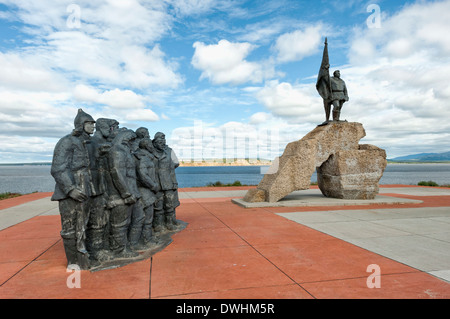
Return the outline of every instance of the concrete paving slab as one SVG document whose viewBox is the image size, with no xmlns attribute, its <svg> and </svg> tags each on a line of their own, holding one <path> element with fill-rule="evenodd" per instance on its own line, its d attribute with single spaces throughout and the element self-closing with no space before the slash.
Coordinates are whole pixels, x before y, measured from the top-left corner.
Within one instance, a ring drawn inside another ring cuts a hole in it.
<svg viewBox="0 0 450 319">
<path fill-rule="evenodd" d="M 393 193 L 398 194 L 416 196 L 450 196 L 450 188 L 432 187 L 408 187 L 400 188 L 402 187 L 396 188 L 384 188 L 380 187 L 379 195 L 380 194 Z"/>
<path fill-rule="evenodd" d="M 442 241 L 449 242 L 450 244 L 450 231 L 446 231 L 448 232 L 437 233 L 429 234 L 425 234 L 424 236 L 431 238 L 437 239 Z"/>
<path fill-rule="evenodd" d="M 378 195 L 372 200 L 355 200 L 331 198 L 323 196 L 319 189 L 310 189 L 308 190 L 296 191 L 277 202 L 269 203 L 271 202 L 260 202 L 252 203 L 246 202 L 241 198 L 232 199 L 232 202 L 245 208 L 270 207 L 299 207 L 322 206 L 348 206 L 361 205 L 384 204 L 415 204 L 422 203 L 422 200 L 417 200 Z"/>
<path fill-rule="evenodd" d="M 353 221 L 356 219 L 350 215 L 346 216 L 345 214 L 341 214 L 337 211 L 330 211 L 328 212 L 324 211 L 319 213 L 315 212 L 310 212 L 288 213 L 284 214 L 280 212 L 278 215 L 305 225 L 317 223 L 321 223 L 325 222 L 330 223 L 338 222 Z"/>
<path fill-rule="evenodd" d="M 442 270 L 440 271 L 433 271 L 429 272 L 430 274 L 434 276 L 445 280 L 446 281 L 450 282 L 450 270 Z"/>
<path fill-rule="evenodd" d="M 427 218 L 442 217 L 446 217 L 450 216 L 450 207 L 418 207 L 414 208 L 401 209 L 397 208 L 377 209 L 373 211 L 380 212 L 384 212 L 387 216 L 391 215 L 392 217 L 409 218 Z"/>
<path fill-rule="evenodd" d="M 370 209 L 366 210 L 348 210 L 332 211 L 333 213 L 344 216 L 351 217 L 352 219 L 368 221 L 377 220 L 389 219 L 398 218 L 404 218 L 406 217 L 398 213 L 393 212 L 388 209 Z"/>
<path fill-rule="evenodd" d="M 450 231 L 450 224 L 426 218 L 404 218 L 402 219 L 393 219 L 372 221 L 372 223 L 396 229 L 410 233 L 415 234 L 423 235 L 428 234 L 441 233 Z"/>
<path fill-rule="evenodd" d="M 247 192 L 247 190 L 231 190 L 223 191 L 220 190 L 216 191 L 207 191 L 185 192 L 180 192 L 179 194 L 179 198 L 189 198 L 193 199 L 200 198 L 213 198 L 234 197 L 244 197 Z"/>
<path fill-rule="evenodd" d="M 285 213 L 278 213 L 278 215 L 327 234 L 373 252 L 400 262 L 448 281 L 450 266 L 450 225 L 449 221 L 450 211 L 448 207 L 424 207 L 420 208 L 408 208 L 361 210 L 347 210 Z M 311 217 L 312 213 L 318 216 Z"/>
<path fill-rule="evenodd" d="M 58 202 L 51 201 L 49 196 L 41 199 L 4 209 L 0 211 L 0 230 L 7 228 L 11 226 L 27 220 L 36 216 L 52 214 L 59 214 L 58 207 Z"/>
<path fill-rule="evenodd" d="M 327 223 L 301 223 L 307 226 L 323 232 L 337 238 L 348 241 L 352 239 L 361 238 L 373 238 L 389 236 L 400 236 L 409 235 L 409 233 L 399 230 L 392 228 L 379 225 L 369 221 L 347 221 L 349 222 Z"/>
<path fill-rule="evenodd" d="M 426 272 L 448 270 L 450 269 L 450 243 L 418 235 L 410 235 L 406 236 L 396 236 L 372 238 L 369 239 L 365 238 L 347 240 L 351 243 L 381 255 L 392 259 Z"/>
</svg>

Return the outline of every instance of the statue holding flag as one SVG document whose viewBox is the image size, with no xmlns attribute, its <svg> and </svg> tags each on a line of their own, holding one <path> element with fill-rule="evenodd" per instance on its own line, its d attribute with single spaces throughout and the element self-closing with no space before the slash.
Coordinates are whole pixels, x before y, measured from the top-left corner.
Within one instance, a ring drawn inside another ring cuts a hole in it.
<svg viewBox="0 0 450 319">
<path fill-rule="evenodd" d="M 325 38 L 325 45 L 323 53 L 322 61 L 317 80 L 316 88 L 323 100 L 325 110 L 326 120 L 320 125 L 326 125 L 329 121 L 331 109 L 331 105 L 333 105 L 333 111 L 332 115 L 333 121 L 340 121 L 340 112 L 344 103 L 349 100 L 345 83 L 340 77 L 340 71 L 336 70 L 330 78 L 329 71 L 330 64 L 329 63 L 327 38 Z"/>
</svg>

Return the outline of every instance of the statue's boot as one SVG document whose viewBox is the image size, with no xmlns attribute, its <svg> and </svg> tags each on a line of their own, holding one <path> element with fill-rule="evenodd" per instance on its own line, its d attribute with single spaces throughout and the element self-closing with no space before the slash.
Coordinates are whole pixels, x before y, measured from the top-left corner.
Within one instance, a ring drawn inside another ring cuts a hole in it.
<svg viewBox="0 0 450 319">
<path fill-rule="evenodd" d="M 168 230 L 172 230 L 172 231 L 177 229 L 177 224 L 175 212 L 174 211 L 172 212 L 166 213 L 165 218 L 165 225 Z"/>
<path fill-rule="evenodd" d="M 105 237 L 104 233 L 104 229 L 98 228 L 94 228 L 87 231 L 87 248 L 89 252 L 91 260 L 95 260 L 101 262 L 109 260 L 113 258 L 113 254 L 105 248 L 105 243 L 104 241 Z"/>
<path fill-rule="evenodd" d="M 155 239 L 153 235 L 153 225 L 151 224 L 145 224 L 142 233 L 142 240 L 145 245 L 148 246 L 152 245 L 155 241 Z"/>
<path fill-rule="evenodd" d="M 135 251 L 145 250 L 146 248 L 146 246 L 140 243 L 140 242 L 142 231 L 141 229 L 133 228 L 131 228 L 128 235 L 129 245 L 130 250 Z"/>
<path fill-rule="evenodd" d="M 127 247 L 127 238 L 126 227 L 122 227 L 120 228 L 114 227 L 112 231 L 110 239 L 110 247 L 114 255 L 114 258 L 130 258 L 137 257 L 139 254 L 135 252 L 130 251 Z"/>
<path fill-rule="evenodd" d="M 121 259 L 134 258 L 139 256 L 139 253 L 138 253 L 134 251 L 129 250 L 128 248 L 124 248 L 123 250 L 119 251 L 115 251 L 114 254 L 114 258 Z"/>
<path fill-rule="evenodd" d="M 87 252 L 83 253 L 78 251 L 77 248 L 77 242 L 75 238 L 69 237 L 64 238 L 63 236 L 63 243 L 68 265 L 77 265 L 81 269 L 85 270 L 90 268 L 89 254 Z"/>
<path fill-rule="evenodd" d="M 333 111 L 333 121 L 339 121 L 340 117 L 340 111 Z"/>
<path fill-rule="evenodd" d="M 164 231 L 164 215 L 161 211 L 161 213 L 155 214 L 153 223 L 153 227 L 154 231 L 158 233 Z"/>
</svg>

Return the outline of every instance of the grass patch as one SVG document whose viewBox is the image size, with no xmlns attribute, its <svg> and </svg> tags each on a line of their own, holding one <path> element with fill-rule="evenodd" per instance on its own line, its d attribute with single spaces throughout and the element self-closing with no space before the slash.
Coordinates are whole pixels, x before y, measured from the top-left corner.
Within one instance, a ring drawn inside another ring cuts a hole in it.
<svg viewBox="0 0 450 319">
<path fill-rule="evenodd" d="M 210 187 L 227 187 L 250 186 L 258 186 L 256 185 L 249 185 L 243 184 L 238 180 L 237 180 L 232 183 L 223 183 L 219 181 L 217 181 L 213 183 L 209 183 L 205 186 Z M 311 185 L 318 185 L 318 183 L 316 182 L 312 182 Z"/>
<path fill-rule="evenodd" d="M 235 186 L 233 187 L 242 186 L 248 186 L 250 185 L 245 185 L 241 183 L 241 182 L 237 180 L 232 183 L 223 183 L 219 181 L 217 181 L 214 183 L 209 183 L 205 186 L 212 187 L 230 187 Z"/>
<path fill-rule="evenodd" d="M 17 193 L 13 193 L 7 192 L 5 193 L 0 193 L 0 200 L 1 200 L 17 197 L 22 196 L 22 194 Z"/>
<path fill-rule="evenodd" d="M 440 185 L 433 181 L 421 181 L 417 184 L 420 186 L 424 186 L 441 187 L 450 187 L 450 184 L 448 184 Z"/>
</svg>

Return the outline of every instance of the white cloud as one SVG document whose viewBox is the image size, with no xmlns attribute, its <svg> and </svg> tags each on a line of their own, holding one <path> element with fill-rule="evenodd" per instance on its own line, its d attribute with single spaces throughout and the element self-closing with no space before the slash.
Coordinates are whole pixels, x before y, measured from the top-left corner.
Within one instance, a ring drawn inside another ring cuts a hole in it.
<svg viewBox="0 0 450 319">
<path fill-rule="evenodd" d="M 97 103 L 109 106 L 113 108 L 124 109 L 139 109 L 145 107 L 144 97 L 130 90 L 121 90 L 119 89 L 107 90 L 103 92 L 100 92 L 95 88 L 84 85 L 77 85 L 74 90 L 74 96 L 78 101 L 94 103 Z"/>
<path fill-rule="evenodd" d="M 450 1 L 440 1 L 438 2 L 421 2 L 411 5 L 406 5 L 404 9 L 393 15 L 382 20 L 380 28 L 364 29 L 357 29 L 354 38 L 351 42 L 350 58 L 352 63 L 365 63 L 374 58 L 380 58 L 380 56 L 392 58 L 405 58 L 420 52 L 426 52 L 432 56 L 439 58 L 445 57 L 450 54 L 450 40 L 448 36 L 450 32 L 450 26 L 444 13 L 450 10 Z"/>
<path fill-rule="evenodd" d="M 19 135 L 28 138 L 31 136 L 42 137 L 49 137 L 62 136 L 69 133 L 73 128 L 73 120 L 76 114 L 77 107 L 74 106 L 67 102 L 71 97 L 66 93 L 28 92 L 20 91 L 0 90 L 0 134 L 4 134 Z"/>
<path fill-rule="evenodd" d="M 67 87 L 68 83 L 64 78 L 55 72 L 39 64 L 39 60 L 31 56 L 22 55 L 19 53 L 4 53 L 0 52 L 0 68 L 3 72 L 0 72 L 0 86 L 16 90 L 19 89 L 34 91 L 50 91 L 55 92 L 63 90 Z"/>
<path fill-rule="evenodd" d="M 136 109 L 131 112 L 124 114 L 123 118 L 128 121 L 151 121 L 151 122 L 159 120 L 159 116 L 151 110 L 146 108 L 142 109 Z"/>
<path fill-rule="evenodd" d="M 22 49 L 28 56 L 35 56 L 38 63 L 46 69 L 56 69 L 63 72 L 66 77 L 73 79 L 80 79 L 87 82 L 94 81 L 101 84 L 135 88 L 164 87 L 175 88 L 184 81 L 177 72 L 177 64 L 167 60 L 165 55 L 155 41 L 160 39 L 170 31 L 174 19 L 167 13 L 167 6 L 164 1 L 140 2 L 135 0 L 125 1 L 110 0 L 98 1 L 79 1 L 74 5 L 79 7 L 80 28 L 73 28 L 69 22 L 71 13 L 66 10 L 72 2 L 49 1 L 38 3 L 34 1 L 25 0 L 20 2 L 5 1 L 6 5 L 17 8 L 15 19 L 28 25 L 20 30 L 33 36 L 29 46 Z"/>
<path fill-rule="evenodd" d="M 247 42 L 237 43 L 230 42 L 226 40 L 220 40 L 217 44 L 207 45 L 201 42 L 195 42 L 193 46 L 195 50 L 192 60 L 192 65 L 196 68 L 202 71 L 201 79 L 208 78 L 215 84 L 240 84 L 248 82 L 260 82 L 272 72 L 267 70 L 259 63 L 246 61 L 246 57 L 257 47 Z"/>
<path fill-rule="evenodd" d="M 158 115 L 147 106 L 147 98 L 130 90 L 122 90 L 118 89 L 108 90 L 101 92 L 95 88 L 84 85 L 77 85 L 74 90 L 73 95 L 77 101 L 87 103 L 96 103 L 104 106 L 102 112 L 105 114 L 113 114 L 118 119 L 122 119 L 126 121 L 157 121 L 160 119 Z"/>
<path fill-rule="evenodd" d="M 279 36 L 274 47 L 277 52 L 277 58 L 279 62 L 286 62 L 297 61 L 318 52 L 321 43 L 324 27 L 320 24 L 318 25 L 306 27 L 304 30 L 296 30 L 292 32 L 283 34 L 284 35 Z"/>
<path fill-rule="evenodd" d="M 38 2 L 31 0 L 21 0 L 20 2 L 12 0 L 5 0 L 1 2 L 12 8 L 16 8 L 15 15 L 9 18 L 25 22 L 28 26 L 22 30 L 42 37 L 57 32 L 79 30 L 93 37 L 129 43 L 149 43 L 160 39 L 164 34 L 170 30 L 173 18 L 168 13 L 165 1 L 144 1 L 130 0 L 126 1 L 116 0 L 105 0 L 93 1 L 85 0 L 71 1 L 49 0 Z M 72 18 L 80 18 L 80 29 L 73 29 L 70 22 Z M 70 10 L 72 4 L 79 8 L 79 16 L 73 16 L 74 12 Z"/>
<path fill-rule="evenodd" d="M 260 102 L 273 114 L 286 119 L 292 122 L 303 122 L 319 120 L 318 114 L 322 112 L 322 103 L 315 90 L 315 86 L 310 84 L 308 85 L 298 85 L 294 86 L 287 82 L 279 82 L 278 80 L 268 81 L 265 86 L 255 93 L 255 95 Z"/>
<path fill-rule="evenodd" d="M 176 14 L 182 16 L 189 15 L 202 14 L 207 12 L 217 5 L 216 0 L 172 0 L 168 2 L 170 2 L 174 8 L 176 12 Z"/>
<path fill-rule="evenodd" d="M 271 115 L 270 113 L 262 112 L 257 112 L 250 117 L 250 119 L 249 123 L 252 124 L 259 124 L 267 122 L 271 117 Z"/>
</svg>

